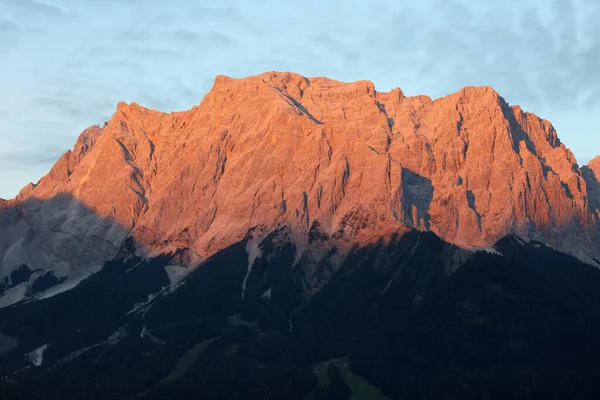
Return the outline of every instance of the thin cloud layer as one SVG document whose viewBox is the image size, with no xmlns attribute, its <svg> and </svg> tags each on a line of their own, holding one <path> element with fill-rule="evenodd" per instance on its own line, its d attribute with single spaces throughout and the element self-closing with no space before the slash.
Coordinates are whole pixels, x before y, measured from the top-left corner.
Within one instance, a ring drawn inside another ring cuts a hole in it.
<svg viewBox="0 0 600 400">
<path fill-rule="evenodd" d="M 62 9 L 56 6 L 51 4 L 33 0 L 1 0 L 0 5 L 4 4 L 5 7 L 10 7 L 24 14 L 31 14 L 29 13 L 38 14 L 46 17 L 55 18 L 61 18 L 65 16 L 65 14 Z"/>
<path fill-rule="evenodd" d="M 409 95 L 422 94 L 439 97 L 469 85 L 491 85 L 509 101 L 552 121 L 564 142 L 573 149 L 581 163 L 600 152 L 600 142 L 595 127 L 600 126 L 599 103 L 600 32 L 596 21 L 600 20 L 600 2 L 593 0 L 540 2 L 532 0 L 499 3 L 490 1 L 425 1 L 406 5 L 380 1 L 292 2 L 256 2 L 225 1 L 206 6 L 180 0 L 85 1 L 0 0 L 0 68 L 0 154 L 0 171 L 22 171 L 17 178 L 0 180 L 0 197 L 13 197 L 19 188 L 45 174 L 60 153 L 73 145 L 80 130 L 108 119 L 119 101 L 135 102 L 164 111 L 189 109 L 200 102 L 218 74 L 241 77 L 271 70 L 290 70 L 309 76 L 327 76 L 340 80 L 372 79 L 379 91 L 399 86 Z"/>
</svg>

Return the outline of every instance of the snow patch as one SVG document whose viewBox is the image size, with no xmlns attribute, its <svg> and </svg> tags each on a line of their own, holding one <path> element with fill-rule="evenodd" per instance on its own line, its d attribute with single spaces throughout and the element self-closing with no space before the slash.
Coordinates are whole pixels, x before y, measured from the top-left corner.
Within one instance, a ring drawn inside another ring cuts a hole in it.
<svg viewBox="0 0 600 400">
<path fill-rule="evenodd" d="M 36 295 L 32 300 L 40 300 L 49 298 L 67 291 L 72 289 L 89 277 L 102 269 L 102 265 L 98 265 L 94 266 L 91 266 L 89 270 L 75 277 L 69 278 L 64 282 L 54 286 L 45 291 L 40 294 Z"/>
<path fill-rule="evenodd" d="M 250 240 L 246 246 L 246 250 L 248 254 L 248 265 L 247 272 L 242 283 L 242 300 L 244 299 L 247 281 L 251 272 L 254 261 L 262 256 L 262 252 L 259 247 L 259 242 L 254 240 Z"/>
<path fill-rule="evenodd" d="M 129 334 L 127 332 L 125 328 L 126 327 L 120 327 L 119 329 L 109 336 L 109 338 L 103 343 L 105 343 L 110 346 L 113 346 L 119 342 L 125 337 Z"/>
<path fill-rule="evenodd" d="M 503 257 L 505 257 L 502 253 L 493 248 L 478 248 L 477 251 L 482 251 L 491 254 Z"/>
<path fill-rule="evenodd" d="M 110 348 L 114 346 L 129 334 L 126 330 L 127 324 L 125 326 L 120 328 L 116 331 L 111 334 L 105 341 L 88 346 L 75 351 L 71 353 L 59 360 L 53 364 L 53 368 L 58 366 L 69 362 L 77 358 L 88 351 L 98 347 L 104 346 L 106 347 L 105 351 Z"/>
<path fill-rule="evenodd" d="M 191 268 L 179 265 L 168 265 L 164 267 L 168 278 L 170 282 L 170 285 L 172 290 L 178 287 L 178 283 L 186 276 L 191 272 Z"/>
<path fill-rule="evenodd" d="M 514 237 L 518 243 L 524 246 L 526 246 L 528 243 L 528 241 L 527 241 L 523 238 L 519 236 L 517 236 L 515 235 Z"/>
<path fill-rule="evenodd" d="M 128 273 L 132 271 L 142 264 L 145 260 L 143 258 L 142 261 L 139 262 L 130 268 L 125 271 L 125 273 Z"/>
<path fill-rule="evenodd" d="M 53 366 L 53 368 L 58 366 L 69 362 L 90 350 L 99 346 L 103 344 L 104 343 L 96 343 L 98 344 L 91 345 L 75 351 L 69 354 L 56 362 Z"/>
<path fill-rule="evenodd" d="M 29 287 L 29 282 L 24 282 L 20 284 L 4 291 L 0 298 L 0 308 L 4 308 L 21 301 L 25 298 L 27 291 Z"/>
<path fill-rule="evenodd" d="M 390 279 L 385 287 L 380 293 L 380 294 L 384 294 L 390 287 L 392 283 L 393 279 L 393 276 L 392 279 Z"/>
<path fill-rule="evenodd" d="M 135 313 L 151 303 L 157 295 L 158 295 L 164 291 L 164 288 L 160 291 L 156 293 L 152 293 L 148 295 L 148 299 L 146 302 L 140 303 L 135 303 L 133 309 L 132 309 L 125 314 L 128 315 Z"/>
<path fill-rule="evenodd" d="M 87 277 L 96 272 L 109 260 L 117 254 L 128 233 L 118 222 L 101 217 L 78 200 L 66 194 L 59 194 L 47 199 L 29 198 L 18 204 L 16 212 L 9 218 L 3 218 L 0 222 L 0 281 L 10 276 L 12 271 L 22 265 L 26 265 L 37 271 L 40 275 L 52 271 L 57 278 L 66 278 L 66 281 L 40 295 L 33 296 L 31 300 L 47 298 L 71 289 Z M 1 303 L 0 307 L 6 307 L 25 299 L 22 295 L 23 286 L 0 298 Z"/>
<path fill-rule="evenodd" d="M 184 277 L 191 272 L 189 268 L 182 267 L 176 266 L 171 267 L 177 267 L 170 276 L 165 266 L 165 270 L 170 280 L 170 284 L 161 288 L 158 292 L 149 294 L 147 301 L 135 303 L 132 309 L 127 312 L 126 315 L 130 315 L 135 314 L 141 312 L 147 312 L 150 308 L 154 300 L 160 296 L 164 297 L 168 295 L 173 292 L 185 283 Z M 185 275 L 177 268 L 182 268 L 186 269 Z M 174 278 L 179 277 L 176 279 Z"/>
<path fill-rule="evenodd" d="M 65 276 L 57 276 L 58 279 L 65 279 L 64 281 L 45 290 L 32 296 L 27 296 L 32 283 L 40 276 L 45 273 L 42 271 L 37 271 L 31 275 L 29 280 L 7 290 L 0 296 L 0 308 L 4 308 L 24 300 L 25 302 L 29 302 L 46 299 L 70 290 L 77 286 L 81 282 L 101 269 L 103 265 L 96 265 L 94 266 L 90 266 L 89 269 L 78 274 L 73 274 Z"/>
<path fill-rule="evenodd" d="M 41 346 L 30 352 L 25 355 L 25 360 L 30 363 L 34 366 L 39 367 L 42 365 L 43 361 L 43 357 L 44 351 L 48 348 L 49 344 L 49 343 Z"/>
<path fill-rule="evenodd" d="M 506 256 L 494 248 L 474 247 L 465 248 L 465 250 L 475 253 L 478 252 L 483 252 L 506 258 Z"/>
<path fill-rule="evenodd" d="M 144 325 L 140 334 L 140 338 L 144 339 L 148 339 L 154 343 L 161 344 L 166 343 L 162 340 L 153 335 L 150 330 L 147 329 L 146 325 Z"/>
<path fill-rule="evenodd" d="M 261 296 L 262 298 L 266 298 L 270 299 L 271 297 L 271 292 L 272 288 L 270 288 L 264 292 Z"/>
</svg>

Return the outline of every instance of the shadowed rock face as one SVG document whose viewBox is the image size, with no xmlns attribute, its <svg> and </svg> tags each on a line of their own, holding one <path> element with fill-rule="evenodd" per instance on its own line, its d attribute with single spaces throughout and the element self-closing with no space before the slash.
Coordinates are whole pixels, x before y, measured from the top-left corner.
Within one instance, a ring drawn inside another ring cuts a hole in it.
<svg viewBox="0 0 600 400">
<path fill-rule="evenodd" d="M 600 216 L 600 157 L 597 157 L 590 161 L 588 165 L 581 168 L 582 174 L 587 186 L 589 199 L 589 204 L 591 213 L 596 215 L 596 217 Z"/>
<path fill-rule="evenodd" d="M 409 227 L 434 232 L 444 240 L 465 247 L 488 247 L 506 234 L 542 241 L 587 261 L 596 255 L 597 196 L 588 172 L 580 170 L 572 153 L 561 143 L 550 123 L 507 103 L 490 87 L 469 87 L 435 101 L 425 96 L 407 97 L 397 88 L 388 93 L 377 92 L 370 81 L 343 83 L 325 78 L 306 78 L 296 74 L 272 72 L 242 79 L 218 76 L 213 87 L 199 105 L 185 112 L 162 113 L 122 102 L 104 128 L 94 127 L 84 130 L 72 151 L 66 152 L 38 184 L 25 187 L 16 199 L 0 204 L 0 208 L 53 198 L 61 192 L 75 199 L 102 220 L 114 220 L 119 226 L 119 234 L 88 235 L 95 226 L 60 204 L 61 216 L 50 210 L 37 211 L 34 220 L 49 230 L 43 244 L 49 248 L 67 239 L 52 231 L 52 223 L 90 239 L 89 246 L 102 242 L 100 254 L 83 255 L 76 263 L 81 267 L 111 256 L 127 236 L 151 255 L 189 248 L 196 262 L 240 240 L 254 227 L 253 235 L 262 237 L 281 227 L 288 227 L 300 253 L 308 245 L 311 227 L 318 227 L 319 251 L 365 245 Z M 18 235 L 19 216 L 14 221 L 0 224 L 0 233 L 4 239 L 0 270 L 5 277 L 24 262 L 9 249 L 22 248 L 26 228 Z M 35 268 L 54 269 L 53 261 L 40 260 Z M 65 252 L 60 260 L 73 264 L 75 255 Z"/>
<path fill-rule="evenodd" d="M 0 277 L 0 307 L 4 307 L 31 296 L 38 295 L 49 289 L 54 293 L 70 289 L 91 274 L 100 270 L 106 261 L 116 256 L 129 232 L 114 219 L 109 217 L 103 218 L 69 194 L 60 193 L 45 200 L 32 197 L 6 207 L 0 214 L 1 237 L 0 242 Z"/>
<path fill-rule="evenodd" d="M 407 169 L 402 169 L 402 186 L 403 192 L 402 201 L 403 205 L 402 210 L 405 217 L 405 225 L 416 228 L 420 230 L 430 230 L 430 219 L 429 210 L 433 196 L 434 188 L 430 180 Z"/>
<path fill-rule="evenodd" d="M 337 252 L 330 252 L 317 264 L 306 251 L 299 259 L 287 229 L 280 229 L 257 243 L 251 237 L 217 252 L 179 281 L 173 281 L 169 273 L 172 256 L 116 258 L 74 289 L 48 299 L 0 309 L 1 332 L 0 375 L 0 391 L 5 399 L 101 399 L 163 398 L 194 399 L 200 396 L 223 399 L 303 399 L 318 386 L 312 369 L 325 361 L 347 357 L 348 367 L 393 398 L 426 399 L 455 398 L 525 399 L 540 398 L 597 398 L 600 391 L 600 371 L 595 367 L 600 354 L 597 339 L 600 334 L 600 270 L 539 243 L 507 236 L 486 251 L 468 251 L 442 241 L 431 232 L 413 231 L 349 251 L 343 261 L 336 262 Z M 349 398 L 335 396 L 310 398 Z"/>
</svg>

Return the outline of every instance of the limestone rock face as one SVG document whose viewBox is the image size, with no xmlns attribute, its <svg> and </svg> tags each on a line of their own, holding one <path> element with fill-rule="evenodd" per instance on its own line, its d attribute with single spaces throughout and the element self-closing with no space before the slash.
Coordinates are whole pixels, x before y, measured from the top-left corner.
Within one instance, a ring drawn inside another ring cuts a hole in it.
<svg viewBox="0 0 600 400">
<path fill-rule="evenodd" d="M 343 83 L 325 78 L 306 78 L 297 74 L 272 72 L 241 79 L 218 76 L 212 89 L 199 105 L 186 112 L 164 113 L 121 102 L 106 126 L 89 128 L 82 133 L 73 150 L 64 154 L 39 184 L 26 186 L 16 198 L 0 206 L 21 212 L 31 202 L 48 203 L 58 196 L 71 199 L 57 206 L 66 217 L 47 216 L 40 211 L 34 217 L 42 227 L 57 218 L 61 231 L 72 232 L 76 248 L 92 233 L 103 250 L 89 259 L 65 260 L 74 270 L 115 254 L 125 238 L 130 237 L 141 252 L 152 254 L 185 248 L 202 259 L 252 233 L 256 237 L 286 227 L 298 244 L 319 241 L 325 246 L 342 248 L 369 243 L 410 228 L 433 231 L 446 241 L 465 247 L 488 247 L 507 234 L 541 241 L 589 261 L 598 254 L 596 229 L 600 199 L 599 184 L 600 158 L 580 170 L 572 153 L 561 143 L 551 123 L 511 106 L 490 87 L 469 87 L 435 101 L 426 96 L 406 97 L 399 88 L 387 93 L 377 92 L 370 81 Z M 25 246 L 20 235 L 12 236 L 0 249 L 0 269 L 5 277 L 19 263 L 10 251 Z M 93 213 L 100 223 L 74 218 L 78 209 Z M 16 215 L 11 223 L 1 222 L 2 236 L 23 218 Z M 44 246 L 52 249 L 55 236 L 44 236 Z M 37 228 L 27 230 L 32 238 L 41 233 Z M 41 261 L 35 268 L 53 268 Z"/>
<path fill-rule="evenodd" d="M 600 218 L 600 156 L 597 156 L 589 162 L 586 166 L 582 167 L 582 173 L 587 185 L 590 209 L 596 221 Z"/>
</svg>

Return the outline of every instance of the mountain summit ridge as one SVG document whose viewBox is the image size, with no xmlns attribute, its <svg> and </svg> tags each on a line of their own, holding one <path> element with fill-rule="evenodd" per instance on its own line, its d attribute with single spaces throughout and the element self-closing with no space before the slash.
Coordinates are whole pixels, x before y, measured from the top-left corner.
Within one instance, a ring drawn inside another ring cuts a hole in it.
<svg viewBox="0 0 600 400">
<path fill-rule="evenodd" d="M 426 96 L 405 96 L 400 88 L 378 93 L 370 80 L 344 83 L 327 78 L 308 78 L 292 73 L 269 72 L 239 80 L 218 75 L 212 88 L 199 105 L 187 111 L 164 113 L 122 101 L 105 127 L 91 126 L 80 135 L 74 148 L 66 152 L 37 184 L 26 186 L 13 201 L 0 202 L 0 210 L 7 207 L 23 208 L 33 200 L 45 201 L 64 193 L 77 201 L 52 202 L 53 209 L 37 209 L 24 217 L 0 220 L 0 233 L 22 225 L 22 236 L 13 236 L 0 245 L 0 276 L 5 277 L 21 264 L 43 270 L 53 270 L 53 265 L 27 258 L 28 246 L 45 225 L 64 233 L 59 239 L 80 242 L 90 231 L 74 217 L 83 207 L 98 216 L 93 233 L 108 260 L 113 257 L 127 238 L 132 238 L 139 252 L 149 255 L 188 249 L 197 262 L 242 239 L 250 233 L 258 238 L 285 227 L 299 248 L 319 252 L 334 248 L 344 249 L 376 242 L 384 236 L 413 229 L 433 232 L 444 240 L 466 248 L 489 248 L 502 237 L 512 234 L 527 240 L 538 240 L 593 264 L 600 251 L 597 245 L 600 161 L 591 162 L 589 167 L 579 168 L 573 154 L 561 143 L 551 123 L 508 103 L 491 87 L 468 87 L 434 100 Z M 57 254 L 42 258 L 69 264 L 62 276 L 82 275 L 98 269 L 99 259 L 56 260 Z M 48 234 L 49 249 L 56 247 L 57 235 Z"/>
</svg>

